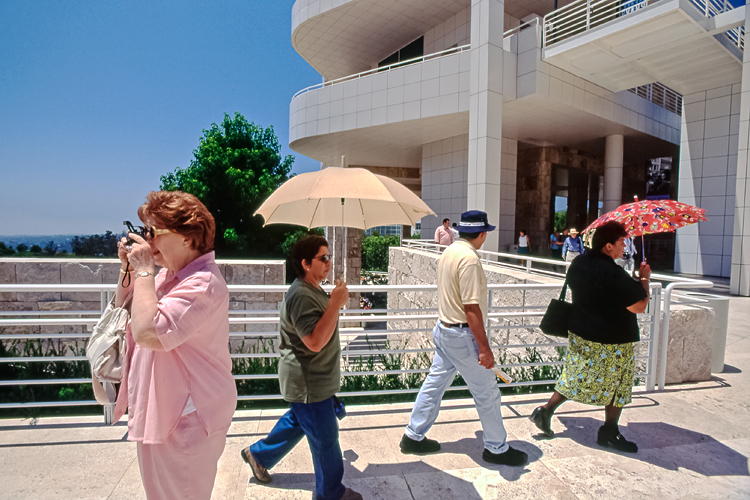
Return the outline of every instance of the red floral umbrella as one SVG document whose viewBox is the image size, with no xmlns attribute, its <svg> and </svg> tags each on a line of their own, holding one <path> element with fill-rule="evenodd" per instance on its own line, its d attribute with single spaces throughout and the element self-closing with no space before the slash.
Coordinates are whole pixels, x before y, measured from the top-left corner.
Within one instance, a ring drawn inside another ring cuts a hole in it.
<svg viewBox="0 0 750 500">
<path fill-rule="evenodd" d="M 649 200 L 639 201 L 635 196 L 635 202 L 620 206 L 616 209 L 601 216 L 583 231 L 584 239 L 589 242 L 596 228 L 610 221 L 616 221 L 624 225 L 630 237 L 642 236 L 646 234 L 664 232 L 672 232 L 681 227 L 701 221 L 709 220 L 705 217 L 706 210 L 674 200 Z"/>
</svg>

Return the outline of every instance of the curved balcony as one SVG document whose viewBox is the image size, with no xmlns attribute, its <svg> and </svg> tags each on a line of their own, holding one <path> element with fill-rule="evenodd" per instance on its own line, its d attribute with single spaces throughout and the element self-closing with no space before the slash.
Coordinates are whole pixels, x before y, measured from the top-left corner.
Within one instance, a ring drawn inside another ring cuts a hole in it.
<svg viewBox="0 0 750 500">
<path fill-rule="evenodd" d="M 335 79 L 370 69 L 373 61 L 379 61 L 470 5 L 471 0 L 296 0 L 292 12 L 292 43 L 296 51 L 327 80 Z"/>
<path fill-rule="evenodd" d="M 349 165 L 420 167 L 422 144 L 465 133 L 468 129 L 470 56 L 469 45 L 460 47 L 319 84 L 302 90 L 295 95 L 290 105 L 290 147 L 297 152 L 331 165 L 339 164 L 341 155 L 346 155 Z"/>
</svg>

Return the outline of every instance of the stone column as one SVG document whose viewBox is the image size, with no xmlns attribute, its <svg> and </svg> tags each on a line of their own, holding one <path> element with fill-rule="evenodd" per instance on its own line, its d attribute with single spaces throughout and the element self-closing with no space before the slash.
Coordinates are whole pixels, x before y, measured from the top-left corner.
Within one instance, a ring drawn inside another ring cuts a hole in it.
<svg viewBox="0 0 750 500">
<path fill-rule="evenodd" d="M 472 0 L 471 15 L 471 45 L 470 112 L 469 143 L 467 186 L 467 209 L 477 209 L 487 212 L 490 223 L 497 226 L 500 231 L 514 231 L 514 223 L 511 217 L 503 216 L 501 225 L 500 203 L 501 198 L 502 137 L 503 73 L 504 52 L 503 48 L 504 0 Z M 499 243 L 499 231 L 489 233 L 484 249 L 497 252 Z"/>
<path fill-rule="evenodd" d="M 743 58 L 743 79 L 741 85 L 738 150 L 737 165 L 734 227 L 732 243 L 732 259 L 730 283 L 730 293 L 739 295 L 750 296 L 750 50 L 746 47 Z M 746 16 L 745 27 L 750 26 L 750 8 L 746 8 Z"/>
<path fill-rule="evenodd" d="M 603 212 L 606 213 L 614 210 L 622 204 L 622 184 L 623 168 L 624 146 L 624 135 L 612 135 L 606 137 L 605 148 L 604 194 L 603 205 Z"/>
</svg>

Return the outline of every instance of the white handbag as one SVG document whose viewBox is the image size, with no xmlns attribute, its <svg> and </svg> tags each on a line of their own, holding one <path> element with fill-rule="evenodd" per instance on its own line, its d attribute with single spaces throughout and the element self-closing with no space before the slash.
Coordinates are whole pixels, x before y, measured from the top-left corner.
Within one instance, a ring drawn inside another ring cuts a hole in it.
<svg viewBox="0 0 750 500">
<path fill-rule="evenodd" d="M 121 307 L 114 307 L 115 297 L 113 297 L 95 326 L 86 348 L 86 355 L 91 365 L 93 390 L 97 401 L 102 404 L 113 404 L 116 400 L 116 392 L 114 384 L 122 382 L 123 372 L 123 367 L 127 353 L 127 343 L 124 337 L 126 328 L 130 315 L 129 311 L 132 300 L 132 291 Z"/>
</svg>

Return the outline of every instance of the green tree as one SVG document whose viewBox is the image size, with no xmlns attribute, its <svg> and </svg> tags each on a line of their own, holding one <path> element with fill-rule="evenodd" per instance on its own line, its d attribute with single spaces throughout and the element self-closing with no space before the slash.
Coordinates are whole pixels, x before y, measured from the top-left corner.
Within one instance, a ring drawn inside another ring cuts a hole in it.
<svg viewBox="0 0 750 500">
<path fill-rule="evenodd" d="M 294 158 L 290 155 L 282 158 L 279 143 L 272 126 L 265 128 L 248 121 L 237 111 L 232 119 L 226 112 L 222 123 L 204 131 L 189 167 L 184 168 L 177 167 L 175 171 L 161 177 L 161 190 L 179 190 L 193 194 L 203 202 L 216 220 L 215 248 L 221 255 L 238 255 L 260 257 L 277 256 L 281 255 L 281 246 L 292 227 L 280 225 L 263 226 L 263 217 L 253 215 L 267 197 L 284 182 L 289 179 Z"/>
<path fill-rule="evenodd" d="M 13 248 L 12 246 L 6 246 L 5 242 L 0 242 L 0 256 L 5 256 L 14 254 L 16 252 Z"/>
<path fill-rule="evenodd" d="M 18 253 L 22 253 L 26 252 L 29 248 L 26 244 L 22 243 L 21 243 L 17 245 L 16 249 Z"/>
<path fill-rule="evenodd" d="M 554 213 L 554 217 L 553 232 L 561 232 L 567 228 L 567 211 L 559 211 Z"/>
<path fill-rule="evenodd" d="M 388 271 L 389 257 L 389 247 L 400 245 L 400 238 L 397 236 L 382 236 L 374 234 L 362 240 L 362 271 Z"/>
<path fill-rule="evenodd" d="M 35 244 L 31 246 L 30 251 L 32 253 L 40 253 L 42 252 L 42 248 L 38 245 Z"/>
</svg>

